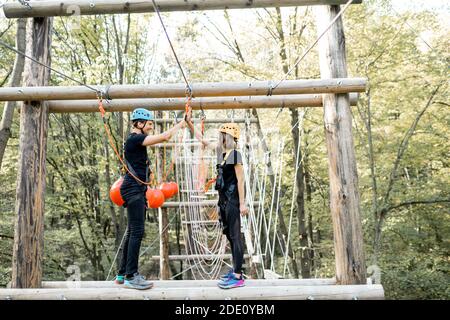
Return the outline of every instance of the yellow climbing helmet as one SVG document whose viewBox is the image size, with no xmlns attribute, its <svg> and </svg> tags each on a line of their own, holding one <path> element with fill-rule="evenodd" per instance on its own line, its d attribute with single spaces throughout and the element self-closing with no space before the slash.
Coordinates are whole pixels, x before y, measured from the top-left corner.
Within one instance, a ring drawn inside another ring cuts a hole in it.
<svg viewBox="0 0 450 320">
<path fill-rule="evenodd" d="M 221 132 L 229 134 L 234 137 L 234 138 L 239 139 L 240 135 L 240 129 L 237 123 L 227 123 L 220 126 L 222 127 L 219 128 L 219 132 Z"/>
</svg>

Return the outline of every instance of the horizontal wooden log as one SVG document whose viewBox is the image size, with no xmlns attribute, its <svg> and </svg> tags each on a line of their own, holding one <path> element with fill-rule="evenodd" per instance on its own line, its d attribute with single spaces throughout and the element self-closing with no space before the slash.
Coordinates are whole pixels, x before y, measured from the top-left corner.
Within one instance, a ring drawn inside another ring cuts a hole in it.
<svg viewBox="0 0 450 320">
<path fill-rule="evenodd" d="M 165 208 L 177 208 L 180 206 L 213 206 L 217 204 L 218 200 L 202 200 L 198 202 L 191 201 L 193 202 L 177 202 L 173 201 L 169 202 L 165 202 L 162 207 Z M 252 205 L 257 206 L 261 203 L 258 201 L 254 201 Z"/>
<path fill-rule="evenodd" d="M 247 119 L 241 118 L 206 118 L 203 123 L 209 123 L 214 124 L 219 123 L 219 124 L 223 123 L 232 122 L 231 121 L 235 123 L 245 123 Z M 157 123 L 173 123 L 174 119 L 172 118 L 168 118 L 170 119 L 155 119 L 156 124 Z M 201 119 L 196 118 L 192 118 L 191 121 L 194 123 L 200 123 Z M 249 122 L 252 123 L 257 123 L 257 119 L 255 118 L 249 118 Z"/>
<path fill-rule="evenodd" d="M 16 2 L 4 4 L 4 13 L 7 18 L 36 17 L 61 16 L 107 14 L 114 14 L 137 13 L 154 12 L 154 8 L 151 1 L 131 0 L 126 1 L 122 0 L 65 0 L 64 2 L 60 1 L 29 1 L 29 7 Z M 348 0 L 254 0 L 252 1 L 246 0 L 159 0 L 157 1 L 158 9 L 162 12 L 210 10 L 229 9 L 262 8 L 265 7 L 276 7 L 299 6 L 320 5 L 345 4 Z M 362 0 L 355 0 L 354 3 L 361 3 Z"/>
<path fill-rule="evenodd" d="M 285 108 L 308 107 L 323 107 L 322 94 L 302 94 L 300 95 L 258 96 L 216 97 L 211 97 L 197 98 L 193 99 L 191 105 L 194 111 L 202 109 L 207 110 L 240 109 L 251 109 L 256 108 L 260 109 L 285 107 Z M 158 111 L 184 111 L 186 102 L 185 98 L 151 99 L 146 99 L 121 99 L 111 100 L 108 104 L 106 101 L 103 105 L 107 112 L 129 112 L 138 107 Z M 75 100 L 71 101 L 61 100 L 49 100 L 49 112 L 56 113 L 75 113 L 98 112 L 98 100 Z M 350 101 L 352 105 L 356 105 L 358 98 L 358 93 L 350 93 Z M 229 119 L 224 122 L 229 122 Z"/>
<path fill-rule="evenodd" d="M 165 142 L 167 143 L 162 143 L 149 146 L 151 148 L 171 148 L 179 146 L 184 147 L 195 147 L 200 146 L 203 144 L 199 142 L 198 142 L 176 143 L 178 142 Z M 204 158 L 199 156 L 198 159 L 202 158 Z"/>
<path fill-rule="evenodd" d="M 195 201 L 189 202 L 177 202 L 173 201 L 169 202 L 165 202 L 162 207 L 165 208 L 177 208 L 181 206 L 211 206 L 216 205 L 218 201 L 216 200 L 203 200 L 200 202 L 193 202 Z"/>
<path fill-rule="evenodd" d="M 97 99 L 96 92 L 89 88 L 84 86 L 47 86 L 45 87 L 6 87 L 0 88 L 0 101 L 29 101 L 52 100 L 76 100 Z M 334 93 L 365 92 L 367 80 L 364 78 L 336 78 L 332 79 L 284 80 L 271 94 L 276 95 L 309 94 Z M 273 81 L 256 81 L 252 82 L 221 82 L 197 83 L 191 84 L 194 97 L 249 96 L 266 96 L 271 88 L 277 83 Z M 139 84 L 131 85 L 113 85 L 108 88 L 105 98 L 114 99 L 161 98 L 184 98 L 186 95 L 186 86 L 183 82 L 174 84 L 153 84 L 145 85 Z M 106 92 L 106 87 L 92 85 L 91 87 L 97 90 Z"/>
<path fill-rule="evenodd" d="M 198 142 L 188 142 L 184 143 L 172 142 L 167 142 L 165 143 L 161 143 L 149 146 L 151 148 L 162 148 L 166 147 L 167 148 L 171 148 L 179 146 L 183 147 L 197 147 L 202 146 L 202 143 Z M 204 156 L 187 156 L 187 158 L 192 159 L 211 159 L 216 157 L 214 156 L 208 156 L 202 155 Z M 260 144 L 257 142 L 253 142 L 255 143 L 250 143 L 245 145 L 252 146 L 250 145 L 257 146 Z M 186 159 L 186 157 L 180 157 L 178 158 Z"/>
<path fill-rule="evenodd" d="M 328 278 L 316 279 L 310 278 L 312 279 L 288 279 L 266 280 L 262 279 L 254 280 L 250 279 L 246 281 L 246 286 L 254 287 L 283 286 L 308 286 L 331 285 L 335 285 L 337 281 L 333 278 Z M 113 282 L 115 281 L 43 281 L 41 286 L 45 289 L 72 288 L 118 288 L 118 285 Z M 193 283 L 192 280 L 154 280 L 154 288 L 177 288 L 192 287 Z M 195 286 L 202 287 L 217 287 L 217 280 L 202 280 L 200 281 L 195 281 Z"/>
<path fill-rule="evenodd" d="M 219 258 L 226 260 L 228 260 L 232 258 L 232 254 L 223 254 L 219 255 L 215 254 L 210 254 L 206 255 L 200 254 L 197 254 L 193 255 L 169 255 L 169 260 L 172 261 L 176 261 L 197 260 L 202 259 L 207 260 L 211 260 Z M 152 256 L 151 259 L 159 261 L 160 260 L 160 256 Z M 245 259 L 249 258 L 249 254 L 244 254 Z"/>
<path fill-rule="evenodd" d="M 219 223 L 219 220 L 195 220 L 193 221 L 183 221 L 180 223 L 185 224 L 215 224 Z"/>
<path fill-rule="evenodd" d="M 99 288 L 51 289 L 0 289 L 0 300 L 6 300 L 117 300 L 183 300 L 187 299 L 194 300 L 295 300 L 305 300 L 310 299 L 319 300 L 324 299 L 328 300 L 375 299 L 384 299 L 384 291 L 382 285 L 355 285 L 287 286 L 268 286 L 260 287 L 248 285 L 235 290 L 224 290 L 217 287 L 198 287 L 199 281 L 193 281 L 192 287 L 174 288 L 166 288 L 154 286 L 151 290 L 132 290 L 125 288 Z"/>
</svg>

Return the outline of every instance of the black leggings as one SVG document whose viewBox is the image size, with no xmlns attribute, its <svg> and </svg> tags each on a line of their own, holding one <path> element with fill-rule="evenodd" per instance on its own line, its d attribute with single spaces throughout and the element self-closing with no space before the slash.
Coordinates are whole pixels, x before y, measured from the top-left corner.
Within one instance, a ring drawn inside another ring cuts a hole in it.
<svg viewBox="0 0 450 320">
<path fill-rule="evenodd" d="M 226 204 L 222 203 L 220 207 L 220 213 L 223 230 L 223 232 L 226 236 L 230 244 L 232 255 L 233 265 L 233 269 L 234 273 L 242 273 L 242 269 L 244 253 L 244 249 L 241 234 L 241 225 L 239 204 L 234 201 L 225 201 Z"/>
<path fill-rule="evenodd" d="M 122 258 L 119 273 L 121 275 L 126 275 L 130 277 L 138 272 L 138 265 L 139 253 L 142 239 L 144 235 L 145 219 L 145 211 L 146 205 L 144 196 L 140 197 L 135 197 L 127 206 L 128 228 L 123 245 Z"/>
</svg>

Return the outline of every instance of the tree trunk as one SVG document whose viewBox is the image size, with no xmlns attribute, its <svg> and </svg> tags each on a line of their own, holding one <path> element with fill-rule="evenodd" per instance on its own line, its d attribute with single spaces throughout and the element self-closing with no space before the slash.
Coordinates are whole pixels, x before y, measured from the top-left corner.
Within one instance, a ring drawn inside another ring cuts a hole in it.
<svg viewBox="0 0 450 320">
<path fill-rule="evenodd" d="M 315 259 L 314 248 L 314 244 L 313 219 L 311 207 L 312 195 L 311 179 L 308 158 L 308 137 L 309 131 L 304 130 L 303 133 L 305 144 L 303 151 L 303 159 L 304 179 L 306 195 L 306 200 L 309 205 L 308 208 L 308 217 L 307 221 L 308 239 L 309 241 L 308 246 L 310 265 L 310 272 L 314 272 L 315 268 L 315 264 L 314 259 Z"/>
<path fill-rule="evenodd" d="M 0 169 L 1 167 L 3 158 L 9 137 L 11 136 L 11 126 L 13 118 L 16 102 L 12 101 L 8 101 L 3 111 L 2 119 L 0 125 Z M 12 74 L 12 77 L 9 85 L 12 87 L 20 86 L 22 81 L 22 75 L 24 68 L 25 59 L 23 55 L 17 54 L 16 53 L 16 57 Z M 20 52 L 25 52 L 26 48 L 26 19 L 17 19 L 16 47 Z"/>
<path fill-rule="evenodd" d="M 309 256 L 308 237 L 306 226 L 305 205 L 304 196 L 305 192 L 304 179 L 304 173 L 299 131 L 299 118 L 298 109 L 290 109 L 291 115 L 291 121 L 294 150 L 294 160 L 295 166 L 298 166 L 295 182 L 297 187 L 296 201 L 297 205 L 298 230 L 300 246 L 300 254 L 301 272 L 302 278 L 310 278 L 310 266 L 311 264 Z M 299 150 L 296 150 L 298 146 Z"/>
<path fill-rule="evenodd" d="M 12 272 L 12 288 L 36 288 L 41 286 L 44 237 L 44 198 L 46 182 L 46 157 L 48 118 L 48 107 L 46 102 L 25 101 L 21 107 L 20 128 L 20 156 L 19 160 L 17 184 L 15 233 Z M 35 18 L 28 21 L 27 32 L 27 54 L 45 64 L 50 65 L 51 61 L 50 51 L 52 22 L 52 18 Z M 50 77 L 50 71 L 34 62 L 27 60 L 25 64 L 25 75 L 24 82 L 27 87 L 48 85 Z"/>
<path fill-rule="evenodd" d="M 366 272 L 360 212 L 360 204 L 358 188 L 358 179 L 352 131 L 352 122 L 348 94 L 323 94 L 324 106 L 324 121 L 329 164 L 330 192 L 330 206 L 333 223 L 336 267 L 336 279 L 339 284 L 361 284 L 366 283 Z M 347 73 L 345 42 L 342 19 L 339 18 L 319 42 L 319 53 L 321 74 L 322 78 L 345 77 Z M 340 11 L 340 6 L 321 6 L 316 8 L 318 35 L 322 32 Z"/>
</svg>

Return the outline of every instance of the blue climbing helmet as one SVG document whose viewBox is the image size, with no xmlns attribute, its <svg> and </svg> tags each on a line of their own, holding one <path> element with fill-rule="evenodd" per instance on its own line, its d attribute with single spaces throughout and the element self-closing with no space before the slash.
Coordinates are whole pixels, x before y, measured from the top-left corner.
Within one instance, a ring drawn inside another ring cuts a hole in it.
<svg viewBox="0 0 450 320">
<path fill-rule="evenodd" d="M 138 108 L 134 110 L 131 116 L 131 121 L 140 120 L 148 120 L 152 121 L 154 120 L 153 113 L 143 108 Z"/>
</svg>

